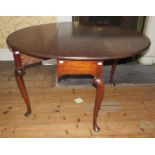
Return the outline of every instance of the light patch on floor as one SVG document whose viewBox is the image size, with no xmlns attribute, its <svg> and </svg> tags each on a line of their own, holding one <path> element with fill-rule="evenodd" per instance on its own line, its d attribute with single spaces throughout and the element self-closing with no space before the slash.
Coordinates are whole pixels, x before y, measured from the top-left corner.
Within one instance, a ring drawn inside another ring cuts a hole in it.
<svg viewBox="0 0 155 155">
<path fill-rule="evenodd" d="M 140 129 L 143 131 L 147 130 L 147 131 L 151 129 L 155 129 L 155 125 L 149 121 L 141 121 L 140 124 Z"/>
</svg>

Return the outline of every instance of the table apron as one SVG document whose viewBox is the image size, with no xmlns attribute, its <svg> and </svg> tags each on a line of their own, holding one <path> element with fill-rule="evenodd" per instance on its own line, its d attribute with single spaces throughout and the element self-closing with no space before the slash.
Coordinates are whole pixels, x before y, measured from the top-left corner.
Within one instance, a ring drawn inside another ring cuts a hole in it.
<svg viewBox="0 0 155 155">
<path fill-rule="evenodd" d="M 95 78 L 98 74 L 98 69 L 102 67 L 103 67 L 103 62 L 101 61 L 87 61 L 81 60 L 83 61 L 79 60 L 67 60 L 57 59 L 57 65 L 58 79 L 64 75 L 93 75 Z"/>
</svg>

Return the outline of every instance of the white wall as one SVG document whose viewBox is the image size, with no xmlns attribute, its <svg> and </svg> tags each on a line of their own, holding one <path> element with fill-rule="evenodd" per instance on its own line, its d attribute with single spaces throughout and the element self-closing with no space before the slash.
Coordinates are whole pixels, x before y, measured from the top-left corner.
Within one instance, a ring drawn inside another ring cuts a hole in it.
<svg viewBox="0 0 155 155">
<path fill-rule="evenodd" d="M 145 24 L 144 30 L 144 34 L 149 37 L 151 41 L 151 45 L 149 49 L 146 50 L 144 55 L 145 56 L 141 57 L 140 62 L 141 64 L 148 65 L 153 65 L 151 64 L 155 63 L 155 16 L 149 16 L 151 17 L 147 17 Z"/>
<path fill-rule="evenodd" d="M 3 48 L 0 48 L 0 61 L 13 61 L 13 55 L 11 51 L 9 49 L 5 48 L 1 49 Z"/>
<path fill-rule="evenodd" d="M 72 16 L 57 16 L 57 22 L 71 22 L 72 20 Z"/>
<path fill-rule="evenodd" d="M 0 49 L 0 61 L 13 61 L 13 57 L 12 53 L 9 49 L 5 48 L 6 49 Z M 72 16 L 57 16 L 57 22 L 63 22 L 68 21 L 72 21 Z M 48 64 L 48 61 L 43 63 L 46 64 L 44 65 Z"/>
</svg>

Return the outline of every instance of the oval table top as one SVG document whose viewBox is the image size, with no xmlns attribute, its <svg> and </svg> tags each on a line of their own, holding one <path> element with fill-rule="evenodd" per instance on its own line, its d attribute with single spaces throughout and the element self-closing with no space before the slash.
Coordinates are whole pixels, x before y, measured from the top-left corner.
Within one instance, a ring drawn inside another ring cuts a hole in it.
<svg viewBox="0 0 155 155">
<path fill-rule="evenodd" d="M 69 22 L 64 22 L 60 23 L 53 23 L 34 26 L 25 28 L 12 33 L 8 36 L 7 41 L 8 46 L 12 48 L 13 51 L 18 51 L 24 54 L 37 57 L 48 58 L 73 59 L 74 60 L 102 60 L 123 58 L 133 56 L 141 53 L 150 46 L 150 40 L 144 35 L 134 30 L 127 29 L 118 27 L 108 26 L 103 26 L 85 25 Z"/>
</svg>

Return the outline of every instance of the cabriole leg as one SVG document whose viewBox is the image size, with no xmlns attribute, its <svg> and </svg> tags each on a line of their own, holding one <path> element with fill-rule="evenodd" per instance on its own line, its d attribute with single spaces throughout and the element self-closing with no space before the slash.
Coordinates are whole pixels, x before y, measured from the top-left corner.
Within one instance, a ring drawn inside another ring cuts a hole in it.
<svg viewBox="0 0 155 155">
<path fill-rule="evenodd" d="M 31 113 L 31 107 L 29 99 L 26 88 L 24 83 L 23 76 L 23 71 L 24 73 L 23 69 L 15 69 L 15 75 L 18 86 L 23 97 L 25 101 L 27 108 L 27 112 L 25 114 L 26 117 L 30 115 Z"/>
<path fill-rule="evenodd" d="M 24 73 L 24 69 L 23 69 L 20 57 L 20 53 L 17 51 L 14 52 L 15 65 L 16 69 L 15 67 L 15 76 L 17 84 L 24 99 L 26 104 L 27 109 L 27 113 L 26 111 L 25 116 L 29 116 L 31 113 L 31 107 L 29 99 L 26 88 L 24 82 L 23 77 Z"/>
<path fill-rule="evenodd" d="M 102 77 L 103 79 L 102 75 L 103 71 L 102 72 L 103 68 L 103 64 L 100 62 L 98 62 L 97 71 L 96 76 L 93 81 L 96 88 L 96 92 L 95 103 L 94 107 L 93 120 L 93 128 L 95 132 L 99 132 L 100 130 L 99 126 L 97 124 L 97 118 L 100 108 L 103 98 L 104 94 L 104 89 L 105 85 L 103 80 Z"/>
<path fill-rule="evenodd" d="M 94 78 L 94 84 L 96 87 L 96 92 L 95 103 L 94 107 L 93 122 L 93 127 L 94 131 L 99 132 L 100 130 L 99 126 L 97 124 L 97 120 L 98 112 L 99 112 L 102 101 L 104 94 L 104 84 L 103 80 L 98 78 Z"/>
</svg>

